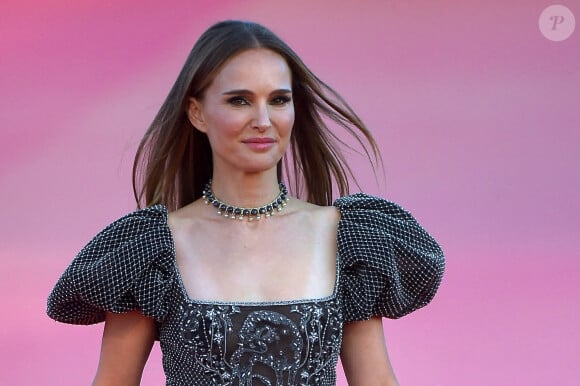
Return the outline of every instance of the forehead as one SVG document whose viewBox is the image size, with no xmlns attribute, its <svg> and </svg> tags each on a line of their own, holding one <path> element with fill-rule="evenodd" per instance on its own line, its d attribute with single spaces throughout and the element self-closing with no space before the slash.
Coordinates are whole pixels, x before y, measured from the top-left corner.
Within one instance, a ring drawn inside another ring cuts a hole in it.
<svg viewBox="0 0 580 386">
<path fill-rule="evenodd" d="M 225 87 L 242 87 L 246 88 L 251 85 L 270 85 L 277 88 L 282 87 L 290 88 L 291 79 L 291 71 L 285 59 L 280 55 L 275 52 L 268 49 L 259 48 L 244 51 L 235 55 L 227 61 L 218 71 L 212 83 L 212 86 Z"/>
</svg>

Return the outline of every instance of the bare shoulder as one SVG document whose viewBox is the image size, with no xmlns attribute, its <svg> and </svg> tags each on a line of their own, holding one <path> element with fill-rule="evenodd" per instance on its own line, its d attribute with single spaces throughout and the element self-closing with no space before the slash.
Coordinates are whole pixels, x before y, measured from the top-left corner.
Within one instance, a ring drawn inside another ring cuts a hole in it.
<svg viewBox="0 0 580 386">
<path fill-rule="evenodd" d="M 184 227 L 193 226 L 200 222 L 204 220 L 206 212 L 203 207 L 204 205 L 202 200 L 197 200 L 183 207 L 169 213 L 168 216 L 168 223 L 171 229 L 178 229 Z"/>
<path fill-rule="evenodd" d="M 307 217 L 312 222 L 320 224 L 326 224 L 332 226 L 337 224 L 340 218 L 340 211 L 333 206 L 321 206 L 297 199 L 292 199 L 292 212 L 298 213 L 300 217 Z"/>
</svg>

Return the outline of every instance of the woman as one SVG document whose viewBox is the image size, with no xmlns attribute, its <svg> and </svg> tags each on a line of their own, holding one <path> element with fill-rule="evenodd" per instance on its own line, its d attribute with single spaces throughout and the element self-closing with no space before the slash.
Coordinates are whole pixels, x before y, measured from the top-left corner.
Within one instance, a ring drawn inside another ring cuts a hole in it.
<svg viewBox="0 0 580 386">
<path fill-rule="evenodd" d="M 175 84 L 138 149 L 134 169 L 134 190 L 138 204 L 144 201 L 146 207 L 121 218 L 97 235 L 78 255 L 60 279 L 48 300 L 48 314 L 58 321 L 80 324 L 105 322 L 100 361 L 93 385 L 137 385 L 154 340 L 160 340 L 167 385 L 335 385 L 335 368 L 339 353 L 350 385 L 397 385 L 383 339 L 381 317 L 398 318 L 427 304 L 435 294 L 445 268 L 441 249 L 408 212 L 391 202 L 363 194 L 344 196 L 348 191 L 347 166 L 322 116 L 333 120 L 351 132 L 362 145 L 364 139 L 377 160 L 377 146 L 362 122 L 339 96 L 309 71 L 295 53 L 269 30 L 252 22 L 228 21 L 214 25 L 203 34 L 193 48 Z M 291 197 L 281 178 L 294 179 Z M 343 197 L 332 202 L 334 184 Z"/>
</svg>

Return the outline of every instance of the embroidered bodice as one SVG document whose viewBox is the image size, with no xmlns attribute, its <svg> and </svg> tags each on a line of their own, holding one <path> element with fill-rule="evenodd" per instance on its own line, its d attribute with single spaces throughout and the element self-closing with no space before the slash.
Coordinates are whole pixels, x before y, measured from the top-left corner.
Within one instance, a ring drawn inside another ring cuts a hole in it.
<svg viewBox="0 0 580 386">
<path fill-rule="evenodd" d="M 177 268 L 173 240 L 167 222 L 167 209 L 159 205 L 136 211 L 112 223 L 84 247 L 62 275 L 49 297 L 47 311 L 50 317 L 61 322 L 76 324 L 91 324 L 103 321 L 106 310 L 118 313 L 138 309 L 145 315 L 154 318 L 157 324 L 167 385 L 230 385 L 243 386 L 266 385 L 335 385 L 335 370 L 341 345 L 343 324 L 353 321 L 369 319 L 373 315 L 398 318 L 426 305 L 434 296 L 444 272 L 444 258 L 439 246 L 408 212 L 392 202 L 363 194 L 341 197 L 334 203 L 341 213 L 337 236 L 337 272 L 334 293 L 328 298 L 266 303 L 221 303 L 195 301 L 188 297 Z"/>
<path fill-rule="evenodd" d="M 180 306 L 179 320 L 160 327 L 160 334 L 168 385 L 335 385 L 335 369 L 341 344 L 342 322 L 341 312 L 335 297 L 321 301 L 271 304 L 240 305 L 234 304 L 212 304 L 185 302 Z M 165 353 L 171 353 L 166 358 Z"/>
</svg>

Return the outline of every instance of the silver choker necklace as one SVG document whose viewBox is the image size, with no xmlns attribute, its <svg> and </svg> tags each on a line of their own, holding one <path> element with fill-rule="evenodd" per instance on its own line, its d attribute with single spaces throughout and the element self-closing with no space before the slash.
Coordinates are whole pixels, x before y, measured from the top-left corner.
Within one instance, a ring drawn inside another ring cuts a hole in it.
<svg viewBox="0 0 580 386">
<path fill-rule="evenodd" d="M 218 199 L 213 193 L 211 187 L 211 179 L 205 186 L 202 197 L 206 205 L 212 204 L 217 210 L 217 215 L 222 215 L 227 218 L 242 220 L 247 217 L 248 221 L 261 220 L 264 216 L 269 217 L 276 212 L 280 212 L 287 204 L 289 200 L 287 187 L 281 182 L 279 184 L 280 191 L 277 197 L 271 202 L 263 206 L 251 208 L 243 208 L 234 206 L 226 203 Z"/>
</svg>

